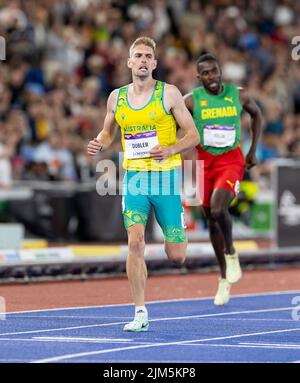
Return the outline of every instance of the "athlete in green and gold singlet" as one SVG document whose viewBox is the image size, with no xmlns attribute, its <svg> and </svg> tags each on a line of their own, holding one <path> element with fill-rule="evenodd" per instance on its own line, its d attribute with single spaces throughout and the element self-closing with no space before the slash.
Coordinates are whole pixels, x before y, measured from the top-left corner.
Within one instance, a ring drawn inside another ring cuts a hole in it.
<svg viewBox="0 0 300 383">
<path fill-rule="evenodd" d="M 164 105 L 164 91 L 165 83 L 156 80 L 150 100 L 143 108 L 133 108 L 128 101 L 128 85 L 119 89 L 115 118 L 121 129 L 122 145 L 124 153 L 123 167 L 127 170 L 125 174 L 123 185 L 123 207 L 124 221 L 126 229 L 137 223 L 142 223 L 145 227 L 152 204 L 157 219 L 162 229 L 166 242 L 186 242 L 185 229 L 183 223 L 183 209 L 180 197 L 180 191 L 176 169 L 181 165 L 181 158 L 179 154 L 172 155 L 161 162 L 149 157 L 149 150 L 158 144 L 168 146 L 176 144 L 176 123 L 172 113 L 167 112 Z M 140 192 L 138 195 L 131 193 L 130 189 L 134 189 L 138 180 Z M 174 191 L 168 194 L 167 186 Z M 157 182 L 159 187 L 154 187 Z"/>
<path fill-rule="evenodd" d="M 241 278 L 242 274 L 237 253 L 233 245 L 231 217 L 228 210 L 232 200 L 239 190 L 239 184 L 243 177 L 245 167 L 249 169 L 256 164 L 255 152 L 262 125 L 261 113 L 255 102 L 245 91 L 238 88 L 234 85 L 223 82 L 220 66 L 216 58 L 209 54 L 204 54 L 198 59 L 197 64 L 198 77 L 202 84 L 185 97 L 187 106 L 193 111 L 193 117 L 201 138 L 200 143 L 197 147 L 198 153 L 198 159 L 203 161 L 204 175 L 204 186 L 203 207 L 208 223 L 210 238 L 219 263 L 221 275 L 219 286 L 214 302 L 217 305 L 224 305 L 229 301 L 230 286 Z M 244 159 L 240 146 L 240 140 L 241 130 L 240 115 L 243 109 L 248 112 L 251 118 L 252 142 L 248 154 Z"/>
<path fill-rule="evenodd" d="M 166 83 L 159 81 L 155 81 L 152 93 L 150 99 L 145 106 L 139 108 L 135 108 L 129 103 L 128 96 L 129 85 L 119 88 L 115 118 L 121 130 L 121 137 L 124 154 L 124 160 L 123 165 L 125 169 L 136 171 L 169 171 L 181 165 L 181 158 L 180 154 L 172 155 L 162 162 L 158 162 L 149 156 L 149 152 L 152 147 L 158 144 L 168 146 L 175 144 L 177 140 L 176 135 L 176 123 L 172 113 L 166 111 L 164 103 L 164 94 Z"/>
<path fill-rule="evenodd" d="M 177 170 L 181 163 L 180 153 L 198 144 L 200 139 L 192 117 L 186 107 L 182 96 L 176 87 L 153 79 L 152 73 L 156 66 L 154 41 L 146 37 L 140 37 L 132 44 L 127 65 L 131 69 L 133 82 L 112 92 L 108 98 L 106 115 L 103 129 L 95 139 L 90 141 L 88 145 L 88 154 L 93 155 L 103 148 L 107 148 L 113 141 L 115 131 L 114 126 L 116 121 L 120 127 L 124 154 L 124 160 L 123 165 L 126 170 L 123 182 L 123 209 L 124 221 L 128 235 L 128 254 L 126 268 L 132 295 L 135 306 L 135 316 L 133 321 L 125 325 L 124 331 L 147 331 L 149 324 L 144 294 L 147 275 L 147 270 L 144 258 L 145 243 L 144 238 L 146 224 L 151 206 L 153 206 L 156 217 L 163 231 L 165 240 L 165 251 L 169 259 L 179 264 L 183 264 L 187 244 L 177 174 Z M 178 142 L 176 138 L 176 121 L 184 132 L 184 136 Z"/>
<path fill-rule="evenodd" d="M 192 93 L 194 108 L 193 113 L 195 122 L 200 134 L 201 149 L 216 156 L 225 153 L 238 147 L 240 142 L 240 115 L 243 108 L 239 99 L 239 89 L 232 84 L 223 83 L 221 93 L 217 95 L 213 95 L 208 93 L 203 86 L 193 89 Z"/>
</svg>

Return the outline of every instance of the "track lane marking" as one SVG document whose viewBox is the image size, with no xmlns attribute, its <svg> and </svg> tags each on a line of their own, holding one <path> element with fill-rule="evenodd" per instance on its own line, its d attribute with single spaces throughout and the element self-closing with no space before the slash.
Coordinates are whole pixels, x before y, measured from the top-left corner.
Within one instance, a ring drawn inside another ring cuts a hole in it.
<svg viewBox="0 0 300 383">
<path fill-rule="evenodd" d="M 186 341 L 175 342 L 159 343 L 145 345 L 135 346 L 122 347 L 113 349 L 103 350 L 98 350 L 89 352 L 85 352 L 72 354 L 67 354 L 59 356 L 48 358 L 35 360 L 30 363 L 48 363 L 60 361 L 68 359 L 79 358 L 83 356 L 89 356 L 94 355 L 107 354 L 116 352 L 133 350 L 145 348 L 159 347 L 168 346 L 177 346 L 195 343 L 196 342 L 204 342 L 220 340 L 229 339 L 234 339 L 243 337 L 247 337 L 260 335 L 264 335 L 278 333 L 283 333 L 295 331 L 300 331 L 300 327 L 295 329 L 285 329 L 268 331 L 242 334 L 228 336 L 222 337 L 218 337 L 202 339 Z"/>
<path fill-rule="evenodd" d="M 222 313 L 204 314 L 194 315 L 188 316 L 184 316 L 165 318 L 158 318 L 149 320 L 149 322 L 169 321 L 176 320 L 183 320 L 198 319 L 212 317 L 216 317 L 232 315 L 249 314 L 255 313 L 270 312 L 274 312 L 285 311 L 294 309 L 294 306 L 291 307 L 253 310 L 239 311 Z M 105 327 L 109 326 L 122 325 L 127 322 L 121 321 L 123 322 L 117 322 L 100 324 L 90 325 L 76 326 L 60 328 L 48 329 L 33 330 L 17 332 L 13 332 L 0 334 L 0 337 L 4 336 L 13 335 L 17 335 L 38 333 L 56 331 L 60 331 L 80 329 L 86 328 Z"/>
</svg>

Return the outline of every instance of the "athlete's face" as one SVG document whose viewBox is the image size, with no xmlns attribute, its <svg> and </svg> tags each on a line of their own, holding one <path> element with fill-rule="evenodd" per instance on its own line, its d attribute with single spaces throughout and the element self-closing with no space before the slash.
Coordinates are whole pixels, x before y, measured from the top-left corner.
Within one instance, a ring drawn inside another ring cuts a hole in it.
<svg viewBox="0 0 300 383">
<path fill-rule="evenodd" d="M 146 78 L 150 76 L 157 65 L 157 61 L 155 59 L 153 50 L 151 47 L 144 45 L 138 45 L 132 49 L 130 58 L 128 60 L 128 66 L 132 71 L 133 75 L 140 78 Z"/>
<path fill-rule="evenodd" d="M 198 65 L 198 72 L 197 76 L 200 80 L 207 91 L 214 94 L 218 94 L 221 92 L 222 88 L 222 77 L 221 70 L 217 62 L 213 61 L 206 61 L 199 64 Z"/>
</svg>

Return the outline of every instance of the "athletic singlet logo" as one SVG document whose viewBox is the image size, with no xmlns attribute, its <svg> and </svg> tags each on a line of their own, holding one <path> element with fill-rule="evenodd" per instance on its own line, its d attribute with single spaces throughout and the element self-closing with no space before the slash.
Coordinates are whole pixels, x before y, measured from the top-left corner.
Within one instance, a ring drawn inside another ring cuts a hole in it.
<svg viewBox="0 0 300 383">
<path fill-rule="evenodd" d="M 126 102 L 125 97 L 119 97 L 117 104 L 118 107 L 120 107 L 124 105 L 125 105 Z"/>
<path fill-rule="evenodd" d="M 140 310 L 136 312 L 136 314 L 143 313 L 145 313 L 145 311 L 141 309 Z"/>
<path fill-rule="evenodd" d="M 233 188 L 235 184 L 236 183 L 234 183 L 227 179 L 226 182 L 226 183 L 230 185 L 231 188 Z"/>
<path fill-rule="evenodd" d="M 224 100 L 229 102 L 233 103 L 233 97 L 224 97 Z"/>
<path fill-rule="evenodd" d="M 157 118 L 157 113 L 154 111 L 150 111 L 149 114 L 149 118 L 153 120 L 156 120 Z"/>
</svg>

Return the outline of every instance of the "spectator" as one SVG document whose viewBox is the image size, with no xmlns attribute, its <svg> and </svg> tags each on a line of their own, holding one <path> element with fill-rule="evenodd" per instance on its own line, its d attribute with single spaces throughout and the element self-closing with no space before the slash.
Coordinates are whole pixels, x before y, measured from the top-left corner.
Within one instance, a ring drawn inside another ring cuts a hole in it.
<svg viewBox="0 0 300 383">
<path fill-rule="evenodd" d="M 34 1 L 2 0 L 0 8 L 0 34 L 6 38 L 7 59 L 0 64 L 0 120 L 2 132 L 1 152 L 11 178 L 16 180 L 23 177 L 40 177 L 80 182 L 96 175 L 92 168 L 95 164 L 88 161 L 84 154 L 86 140 L 96 135 L 102 124 L 107 96 L 111 90 L 131 81 L 126 66 L 128 46 L 138 35 L 145 34 L 157 40 L 158 78 L 173 83 L 185 94 L 196 86 L 194 62 L 201 53 L 208 51 L 217 55 L 221 63 L 225 78 L 247 88 L 251 96 L 257 100 L 264 112 L 265 130 L 259 154 L 264 170 L 272 157 L 282 156 L 296 156 L 298 152 L 300 101 L 300 71 L 299 62 L 292 62 L 290 40 L 300 32 L 300 11 L 298 3 L 287 0 L 272 0 L 265 2 L 254 0 L 213 1 L 188 0 L 122 1 L 72 0 Z M 120 149 L 116 144 L 105 156 L 115 160 Z M 35 157 L 49 166 L 49 175 L 45 169 L 45 165 L 36 166 Z M 57 167 L 53 166 L 52 158 L 58 158 Z M 13 142 L 9 143 L 7 137 L 12 134 Z M 247 132 L 243 143 L 247 145 Z"/>
<path fill-rule="evenodd" d="M 54 180 L 65 180 L 74 181 L 76 177 L 75 169 L 71 152 L 66 148 L 63 134 L 57 131 L 52 131 L 48 136 L 47 141 L 40 144 L 36 149 L 33 157 L 35 162 L 43 162 L 47 163 L 48 168 L 50 176 Z"/>
</svg>

